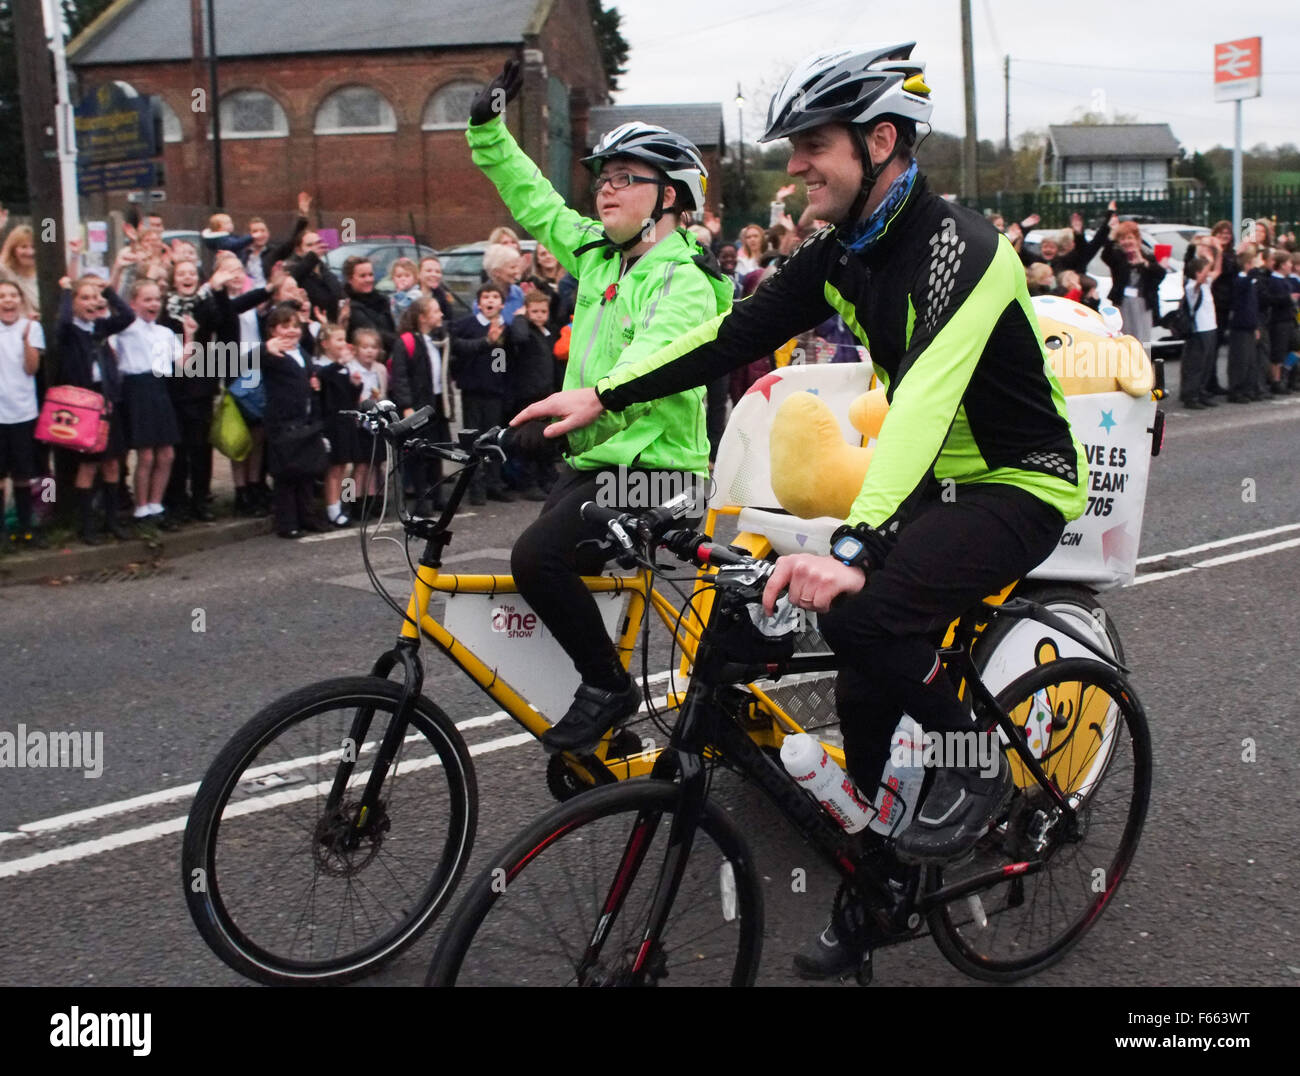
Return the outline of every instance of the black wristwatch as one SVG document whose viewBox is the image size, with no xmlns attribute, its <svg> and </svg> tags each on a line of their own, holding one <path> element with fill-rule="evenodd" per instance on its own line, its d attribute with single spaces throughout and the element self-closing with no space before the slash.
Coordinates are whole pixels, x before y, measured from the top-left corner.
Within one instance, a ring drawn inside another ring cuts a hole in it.
<svg viewBox="0 0 1300 1076">
<path fill-rule="evenodd" d="M 861 568 L 865 571 L 868 566 L 868 558 L 866 546 L 856 529 L 843 524 L 831 536 L 831 555 L 847 566 Z"/>
</svg>

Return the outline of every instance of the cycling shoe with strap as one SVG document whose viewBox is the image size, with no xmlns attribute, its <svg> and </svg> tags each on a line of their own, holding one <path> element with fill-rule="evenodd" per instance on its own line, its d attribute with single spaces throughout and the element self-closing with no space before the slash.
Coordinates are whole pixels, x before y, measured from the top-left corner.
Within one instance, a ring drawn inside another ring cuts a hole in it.
<svg viewBox="0 0 1300 1076">
<path fill-rule="evenodd" d="M 631 681 L 625 689 L 614 691 L 601 689 L 584 682 L 578 688 L 572 704 L 562 719 L 541 737 L 541 742 L 548 755 L 566 751 L 580 754 L 592 751 L 606 732 L 625 723 L 639 708 L 643 695 L 638 684 Z"/>
</svg>

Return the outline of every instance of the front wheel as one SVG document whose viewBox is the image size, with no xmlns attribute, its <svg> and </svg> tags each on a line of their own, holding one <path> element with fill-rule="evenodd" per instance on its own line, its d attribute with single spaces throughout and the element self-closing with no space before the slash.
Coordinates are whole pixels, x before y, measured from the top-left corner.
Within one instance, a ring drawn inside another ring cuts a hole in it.
<svg viewBox="0 0 1300 1076">
<path fill-rule="evenodd" d="M 987 874 L 992 878 L 973 893 L 938 901 L 928 915 L 937 946 L 952 964 L 972 977 L 995 981 L 1019 980 L 1058 961 L 1092 926 L 1113 897 L 1133 860 L 1144 823 L 1152 780 L 1152 750 L 1144 709 L 1123 676 L 1112 667 L 1096 660 L 1070 658 L 1033 669 L 1006 687 L 997 698 L 1049 779 L 1074 809 L 1073 818 L 1058 810 L 1015 751 L 1006 751 L 1017 788 L 1008 813 L 963 862 L 929 870 L 927 894 Z"/>
<path fill-rule="evenodd" d="M 441 910 L 467 864 L 475 831 L 478 793 L 468 749 L 449 717 L 425 697 L 418 697 L 372 810 L 360 806 L 372 773 L 375 753 L 401 706 L 402 685 L 373 676 L 324 681 L 291 693 L 263 709 L 239 731 L 213 762 L 198 791 L 185 829 L 182 867 L 186 898 L 196 927 L 217 956 L 241 974 L 267 984 L 342 983 L 369 973 L 413 943 Z"/>
<path fill-rule="evenodd" d="M 646 939 L 647 922 L 664 867 L 670 829 L 680 807 L 680 787 L 648 778 L 595 789 L 551 811 L 522 833 L 469 885 L 438 946 L 428 977 L 428 985 L 641 986 L 752 985 L 760 959 L 763 923 L 762 895 L 756 872 L 742 837 L 723 811 L 708 801 L 686 857 L 684 873 L 660 938 Z"/>
</svg>

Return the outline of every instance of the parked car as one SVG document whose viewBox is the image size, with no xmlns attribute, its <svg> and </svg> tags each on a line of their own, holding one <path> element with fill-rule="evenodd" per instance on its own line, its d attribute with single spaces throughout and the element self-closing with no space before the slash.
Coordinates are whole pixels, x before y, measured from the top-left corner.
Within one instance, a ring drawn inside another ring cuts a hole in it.
<svg viewBox="0 0 1300 1076">
<path fill-rule="evenodd" d="M 417 243 L 411 236 L 370 236 L 340 245 L 327 253 L 325 257 L 326 266 L 342 281 L 342 268 L 348 258 L 358 256 L 368 258 L 373 265 L 377 290 L 389 294 L 395 289 L 389 275 L 391 264 L 401 257 L 408 258 L 418 264 L 421 258 L 431 255 L 437 256 L 438 252 L 429 246 Z"/>
<path fill-rule="evenodd" d="M 1148 353 L 1154 357 L 1175 358 L 1181 355 L 1183 341 L 1159 324 L 1160 320 L 1174 311 L 1180 303 L 1183 292 L 1183 268 L 1186 252 L 1196 236 L 1209 234 L 1209 228 L 1181 223 L 1139 223 L 1144 251 L 1153 256 L 1157 245 L 1168 245 L 1172 250 L 1162 263 L 1167 271 L 1159 286 L 1160 310 L 1146 345 Z M 1088 264 L 1087 273 L 1098 281 L 1098 293 L 1104 301 L 1109 294 L 1112 282 L 1109 268 L 1099 254 Z M 1035 229 L 1025 237 L 1026 248 L 1036 250 L 1043 237 L 1054 230 Z M 1085 234 L 1090 239 L 1094 233 L 1090 228 Z"/>
</svg>

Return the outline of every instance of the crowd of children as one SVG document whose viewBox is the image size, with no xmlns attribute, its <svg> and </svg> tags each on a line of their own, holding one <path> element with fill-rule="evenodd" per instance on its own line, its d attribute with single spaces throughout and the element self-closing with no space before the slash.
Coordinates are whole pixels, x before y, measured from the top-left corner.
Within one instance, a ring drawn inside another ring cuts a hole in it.
<svg viewBox="0 0 1300 1076">
<path fill-rule="evenodd" d="M 404 414 L 430 403 L 438 415 L 432 435 L 449 440 L 458 389 L 461 425 L 494 425 L 558 387 L 564 365 L 554 352 L 561 321 L 567 321 L 554 258 L 537 251 L 538 274 L 520 286 L 526 260 L 512 231 L 497 228 L 485 259 L 484 280 L 470 311 L 457 318 L 438 258 L 398 259 L 389 268 L 390 288 L 377 288 L 371 261 L 349 258 L 340 282 L 325 265 L 319 235 L 309 227 L 311 200 L 302 194 L 291 238 L 274 244 L 264 221 L 254 217 L 240 236 L 226 214 L 215 214 L 202 234 L 203 251 L 183 242 L 162 243 L 161 221 L 135 222 L 107 277 L 82 271 L 76 242 L 58 321 L 59 363 L 44 363 L 45 343 L 31 297 L 17 281 L 0 280 L 0 520 L 5 519 L 4 478 L 12 485 L 15 516 L 0 549 L 46 545 L 34 511 L 33 484 L 60 469 L 71 476 L 77 508 L 68 514 L 85 544 L 144 536 L 215 518 L 212 493 L 214 405 L 223 392 L 231 396 L 252 448 L 230 463 L 236 515 L 274 516 L 276 533 L 287 538 L 355 523 L 365 502 L 381 492 L 383 454 L 347 414 L 365 401 L 392 400 Z M 70 384 L 98 394 L 107 409 L 110 436 L 102 454 L 72 453 L 34 439 L 45 389 Z M 552 480 L 547 468 L 486 469 L 469 501 L 542 499 Z M 406 476 L 411 509 L 428 513 L 441 504 L 440 469 Z"/>
</svg>

